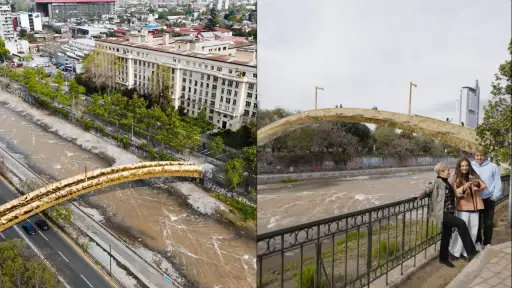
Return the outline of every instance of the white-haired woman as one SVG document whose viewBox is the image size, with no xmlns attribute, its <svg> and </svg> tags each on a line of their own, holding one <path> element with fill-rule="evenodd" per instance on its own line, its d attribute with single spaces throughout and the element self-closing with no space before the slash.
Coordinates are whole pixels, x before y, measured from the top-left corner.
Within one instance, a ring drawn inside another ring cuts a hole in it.
<svg viewBox="0 0 512 288">
<path fill-rule="evenodd" d="M 434 170 L 437 174 L 437 178 L 433 183 L 429 183 L 419 194 L 415 195 L 419 200 L 430 196 L 430 203 L 428 211 L 429 216 L 438 224 L 442 225 L 441 239 L 439 259 L 439 262 L 449 267 L 455 267 L 449 260 L 449 249 L 450 239 L 452 235 L 452 228 L 456 228 L 458 232 L 469 260 L 471 260 L 477 253 L 467 226 L 464 221 L 454 215 L 455 209 L 455 196 L 453 186 L 448 182 L 449 174 L 449 168 L 446 163 L 440 162 L 435 166 Z"/>
</svg>

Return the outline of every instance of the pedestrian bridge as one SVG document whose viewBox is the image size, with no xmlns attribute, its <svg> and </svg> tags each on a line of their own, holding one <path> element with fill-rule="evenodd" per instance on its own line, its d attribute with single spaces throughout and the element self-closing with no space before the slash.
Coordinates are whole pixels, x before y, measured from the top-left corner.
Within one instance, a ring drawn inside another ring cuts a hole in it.
<svg viewBox="0 0 512 288">
<path fill-rule="evenodd" d="M 93 190 L 121 183 L 142 179 L 171 176 L 176 177 L 192 177 L 197 178 L 201 177 L 201 167 L 188 162 L 159 161 L 161 162 L 146 162 L 126 165 L 96 170 L 88 172 L 60 181 L 45 186 L 0 206 L 0 232 L 19 222 L 29 217 L 57 204 Z"/>
<path fill-rule="evenodd" d="M 279 120 L 259 129 L 257 133 L 258 145 L 262 146 L 286 132 L 305 126 L 311 125 L 319 122 L 336 121 L 342 121 L 374 124 L 387 126 L 406 131 L 422 135 L 428 138 L 434 139 L 466 151 L 471 151 L 479 146 L 475 130 L 473 129 L 450 123 L 436 119 L 418 115 L 409 115 L 393 112 L 369 109 L 353 108 L 334 108 L 330 109 L 319 109 L 298 113 Z"/>
</svg>

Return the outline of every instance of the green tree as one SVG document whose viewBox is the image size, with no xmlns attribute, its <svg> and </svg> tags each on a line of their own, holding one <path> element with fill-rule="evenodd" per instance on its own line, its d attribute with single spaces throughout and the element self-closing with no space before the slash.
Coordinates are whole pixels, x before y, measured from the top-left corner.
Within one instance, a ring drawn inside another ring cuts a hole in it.
<svg viewBox="0 0 512 288">
<path fill-rule="evenodd" d="M 218 26 L 219 22 L 219 18 L 217 10 L 213 7 L 212 7 L 209 12 L 209 16 L 207 21 L 205 25 L 205 28 L 209 31 L 215 31 L 215 28 Z"/>
<path fill-rule="evenodd" d="M 207 109 L 205 105 L 204 108 L 203 106 L 197 116 L 197 120 L 198 120 L 202 123 L 206 123 L 208 122 L 207 115 Z"/>
<path fill-rule="evenodd" d="M 228 187 L 231 189 L 235 189 L 236 188 L 243 182 L 244 178 L 245 163 L 244 162 L 241 158 L 237 158 L 227 161 L 226 163 L 226 178 L 228 183 Z"/>
<path fill-rule="evenodd" d="M 495 75 L 495 79 L 492 84 L 492 88 L 491 93 L 492 97 L 484 109 L 484 116 L 483 123 L 477 127 L 476 131 L 480 144 L 486 148 L 490 157 L 493 161 L 512 164 L 511 150 L 512 148 L 512 108 L 511 104 L 512 92 L 512 61 L 509 59 L 499 66 L 498 71 Z M 512 41 L 508 45 L 509 54 L 512 55 Z"/>
<path fill-rule="evenodd" d="M 376 141 L 375 145 L 377 150 L 384 152 L 392 146 L 394 142 L 398 139 L 398 135 L 396 133 L 394 128 L 383 126 L 377 126 L 374 131 L 373 135 Z"/>
<path fill-rule="evenodd" d="M 51 218 L 57 221 L 62 223 L 67 224 L 71 223 L 72 217 L 72 213 L 70 208 L 62 205 L 54 205 L 49 209 L 48 213 Z"/>
<path fill-rule="evenodd" d="M 245 147 L 243 150 L 244 159 L 246 163 L 247 168 L 251 173 L 255 173 L 257 170 L 256 171 L 257 165 L 257 151 L 256 146 L 251 146 L 249 147 Z"/>
<path fill-rule="evenodd" d="M 50 267 L 45 264 L 38 256 L 29 253 L 25 248 L 25 244 L 22 240 L 16 239 L 0 242 L 0 287 L 40 287 L 44 288 L 63 287 L 63 285 L 57 281 L 57 276 Z"/>
<path fill-rule="evenodd" d="M 23 28 L 19 30 L 18 35 L 21 39 L 25 39 L 25 38 L 27 35 L 28 34 L 26 29 L 24 28 Z"/>
<path fill-rule="evenodd" d="M 256 42 L 257 38 L 257 29 L 251 29 L 253 30 L 249 30 L 247 34 L 248 34 L 249 37 L 253 37 L 253 38 Z"/>
<path fill-rule="evenodd" d="M 208 142 L 208 148 L 213 156 L 219 156 L 222 151 L 224 147 L 224 142 L 222 138 L 223 137 L 217 136 L 212 139 L 212 140 Z"/>
</svg>

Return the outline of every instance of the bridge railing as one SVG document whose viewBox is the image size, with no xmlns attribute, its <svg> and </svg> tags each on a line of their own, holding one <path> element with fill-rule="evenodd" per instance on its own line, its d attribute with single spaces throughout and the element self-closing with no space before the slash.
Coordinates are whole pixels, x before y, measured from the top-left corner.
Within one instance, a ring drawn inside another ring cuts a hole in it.
<svg viewBox="0 0 512 288">
<path fill-rule="evenodd" d="M 418 255 L 424 253 L 427 259 L 427 251 L 431 246 L 436 251 L 440 237 L 440 228 L 428 215 L 429 198 L 418 201 L 412 198 L 395 202 L 291 227 L 258 235 L 257 258 L 258 271 L 257 280 L 257 287 L 302 287 L 306 288 L 345 287 L 364 287 L 384 276 L 386 284 L 389 285 L 391 270 L 404 274 L 404 262 L 409 261 L 416 267 Z M 502 178 L 502 196 L 497 201 L 497 207 L 508 199 L 510 177 L 506 176 Z"/>
</svg>

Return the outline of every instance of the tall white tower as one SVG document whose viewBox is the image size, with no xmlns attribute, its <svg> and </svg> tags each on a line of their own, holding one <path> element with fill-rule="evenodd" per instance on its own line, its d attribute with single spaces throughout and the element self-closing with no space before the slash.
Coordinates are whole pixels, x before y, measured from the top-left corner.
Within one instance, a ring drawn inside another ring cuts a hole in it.
<svg viewBox="0 0 512 288">
<path fill-rule="evenodd" d="M 222 10 L 223 6 L 222 8 L 223 0 L 217 0 L 217 8 L 215 9 L 220 10 Z"/>
<path fill-rule="evenodd" d="M 456 102 L 457 102 L 457 120 L 458 124 L 466 127 L 473 128 L 477 128 L 479 120 L 480 98 L 480 88 L 477 79 L 476 81 L 475 87 L 462 87 L 459 98 Z"/>
<path fill-rule="evenodd" d="M 224 0 L 224 9 L 226 9 L 226 11 L 229 7 L 229 0 Z"/>
</svg>

